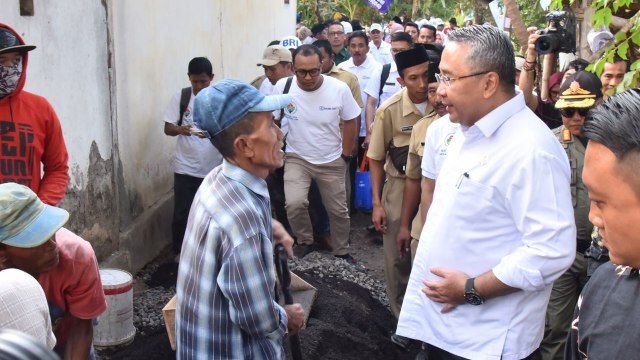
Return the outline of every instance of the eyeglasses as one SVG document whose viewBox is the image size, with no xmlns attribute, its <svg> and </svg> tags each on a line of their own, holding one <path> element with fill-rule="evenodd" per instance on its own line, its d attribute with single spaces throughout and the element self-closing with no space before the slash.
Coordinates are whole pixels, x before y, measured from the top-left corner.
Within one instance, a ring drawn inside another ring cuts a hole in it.
<svg viewBox="0 0 640 360">
<path fill-rule="evenodd" d="M 561 115 L 568 118 L 572 118 L 575 114 L 577 112 L 580 116 L 585 117 L 586 117 L 589 112 L 590 108 L 562 108 L 564 109 L 560 109 L 560 111 Z"/>
<path fill-rule="evenodd" d="M 344 35 L 344 32 L 340 31 L 336 31 L 338 32 L 329 32 L 328 35 L 331 36 L 339 36 Z"/>
<path fill-rule="evenodd" d="M 435 74 L 435 77 L 438 83 L 443 83 L 446 87 L 450 87 L 451 83 L 451 82 L 471 77 L 487 74 L 490 71 L 484 71 L 482 72 L 476 73 L 468 75 L 457 77 L 451 77 L 438 74 Z"/>
<path fill-rule="evenodd" d="M 304 78 L 308 75 L 312 76 L 310 77 L 315 77 L 319 75 L 321 71 L 321 68 L 315 68 L 313 69 L 308 69 L 310 70 L 302 69 L 296 69 L 294 72 L 296 76 Z"/>
</svg>

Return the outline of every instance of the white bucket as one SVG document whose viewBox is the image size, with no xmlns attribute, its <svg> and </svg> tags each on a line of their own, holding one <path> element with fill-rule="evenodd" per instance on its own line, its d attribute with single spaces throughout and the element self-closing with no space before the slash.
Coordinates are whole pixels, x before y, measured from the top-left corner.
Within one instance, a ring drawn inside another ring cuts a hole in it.
<svg viewBox="0 0 640 360">
<path fill-rule="evenodd" d="M 94 329 L 94 345 L 105 347 L 129 343 L 133 340 L 136 330 L 133 324 L 133 306 L 132 275 L 125 271 L 117 269 L 101 269 L 100 273 L 107 304 L 107 310 L 97 318 L 97 324 Z"/>
</svg>

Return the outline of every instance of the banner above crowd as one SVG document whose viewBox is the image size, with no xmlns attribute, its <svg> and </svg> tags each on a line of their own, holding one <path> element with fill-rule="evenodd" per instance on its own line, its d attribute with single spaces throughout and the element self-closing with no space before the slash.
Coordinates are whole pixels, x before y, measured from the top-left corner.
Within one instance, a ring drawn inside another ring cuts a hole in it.
<svg viewBox="0 0 640 360">
<path fill-rule="evenodd" d="M 367 0 L 368 3 L 382 14 L 386 13 L 386 12 L 389 7 L 393 2 L 393 0 Z"/>
</svg>

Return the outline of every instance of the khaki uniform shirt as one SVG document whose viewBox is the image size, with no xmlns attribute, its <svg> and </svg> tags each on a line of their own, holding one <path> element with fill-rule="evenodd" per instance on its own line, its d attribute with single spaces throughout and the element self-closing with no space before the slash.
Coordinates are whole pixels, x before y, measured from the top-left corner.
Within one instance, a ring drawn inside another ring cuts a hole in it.
<svg viewBox="0 0 640 360">
<path fill-rule="evenodd" d="M 367 154 L 369 158 L 380 161 L 385 161 L 384 169 L 388 177 L 395 177 L 404 179 L 405 176 L 397 170 L 391 161 L 388 151 L 391 146 L 397 147 L 408 146 L 410 141 L 411 134 L 413 127 L 423 116 L 418 109 L 409 98 L 406 87 L 392 96 L 380 106 L 376 112 L 371 138 Z M 426 110 L 427 115 L 433 111 L 430 103 Z"/>
<path fill-rule="evenodd" d="M 581 141 L 570 133 L 563 125 L 553 130 L 556 136 L 565 150 L 569 159 L 571 170 L 571 191 L 577 234 L 577 239 L 584 241 L 590 241 L 590 235 L 593 227 L 588 218 L 590 206 L 590 201 L 587 190 L 582 180 L 582 175 L 585 152 L 585 148 Z"/>
<path fill-rule="evenodd" d="M 252 80 L 250 84 L 255 88 L 259 90 L 261 85 L 266 78 L 266 75 L 262 74 L 264 75 L 261 75 Z"/>
<path fill-rule="evenodd" d="M 421 169 L 422 159 L 424 151 L 425 139 L 428 128 L 440 116 L 433 110 L 416 123 L 413 128 L 410 139 L 407 163 L 405 173 L 406 177 L 413 179 L 420 180 L 422 179 L 422 173 Z M 412 222 L 411 231 L 412 238 L 418 240 L 422 231 L 422 223 L 420 213 L 419 211 Z M 434 154 L 426 154 L 429 156 L 434 156 Z"/>
</svg>

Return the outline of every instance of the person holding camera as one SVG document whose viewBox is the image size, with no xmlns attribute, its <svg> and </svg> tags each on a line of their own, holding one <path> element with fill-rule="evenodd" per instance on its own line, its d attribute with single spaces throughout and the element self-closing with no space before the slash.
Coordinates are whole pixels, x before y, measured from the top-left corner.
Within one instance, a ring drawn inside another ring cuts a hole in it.
<svg viewBox="0 0 640 360">
<path fill-rule="evenodd" d="M 529 27 L 527 30 L 529 35 L 525 60 L 519 80 L 518 85 L 522 91 L 527 105 L 551 130 L 562 125 L 562 120 L 560 112 L 554 107 L 563 78 L 562 73 L 555 73 L 551 75 L 548 81 L 549 99 L 542 99 L 534 93 L 535 72 L 537 64 L 538 53 L 536 47 L 536 43 L 541 36 L 538 32 L 536 27 Z"/>
</svg>

